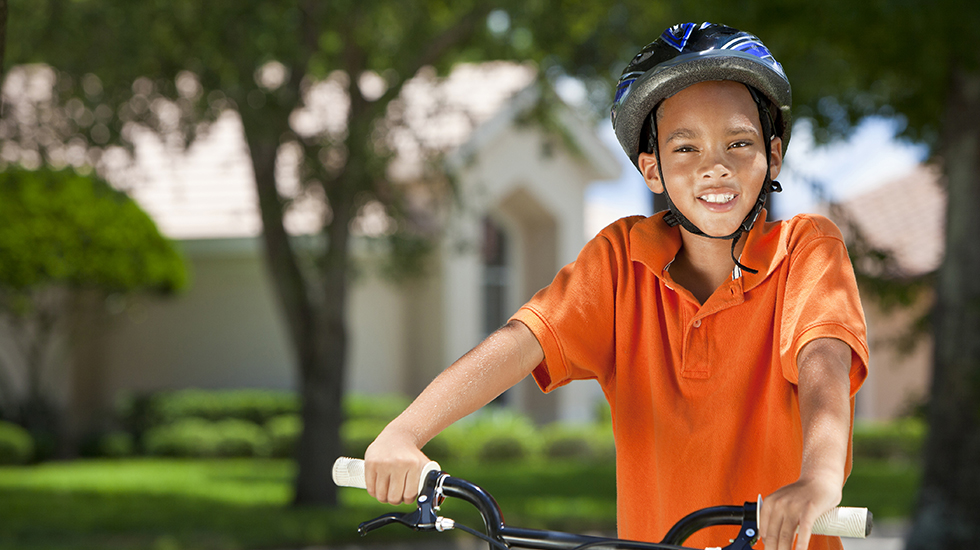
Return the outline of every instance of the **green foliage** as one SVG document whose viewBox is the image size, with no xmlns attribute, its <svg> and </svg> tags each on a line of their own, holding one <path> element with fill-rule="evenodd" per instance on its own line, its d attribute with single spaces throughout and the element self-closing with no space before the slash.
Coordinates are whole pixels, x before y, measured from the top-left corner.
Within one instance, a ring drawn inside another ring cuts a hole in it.
<svg viewBox="0 0 980 550">
<path fill-rule="evenodd" d="M 387 423 L 395 418 L 410 404 L 410 400 L 402 395 L 376 395 L 352 394 L 344 397 L 344 410 L 347 420 L 375 420 Z"/>
<path fill-rule="evenodd" d="M 188 389 L 155 394 L 150 398 L 149 409 L 152 424 L 170 424 L 183 419 L 196 418 L 214 421 L 233 419 L 245 420 L 258 424 L 264 424 L 272 418 L 286 414 L 299 414 L 301 404 L 298 397 L 294 392 L 258 389 L 213 390 Z"/>
<path fill-rule="evenodd" d="M 534 425 L 527 417 L 505 410 L 483 411 L 467 422 L 461 425 L 458 437 L 457 449 L 463 459 L 488 462 L 521 460 L 534 457 L 540 449 Z"/>
<path fill-rule="evenodd" d="M 144 447 L 147 454 L 156 456 L 207 457 L 260 457 L 269 456 L 271 449 L 269 437 L 262 428 L 251 422 L 235 419 L 229 419 L 213 422 L 197 418 L 186 418 L 173 423 L 154 428 L 146 433 L 144 439 Z"/>
<path fill-rule="evenodd" d="M 542 445 L 542 455 L 549 459 L 570 459 L 586 461 L 610 461 L 615 459 L 615 447 L 611 424 L 581 425 L 570 425 L 558 423 L 544 428 L 541 433 Z"/>
<path fill-rule="evenodd" d="M 73 288 L 95 288 L 111 292 L 127 292 L 139 290 L 173 292 L 186 286 L 187 277 L 183 261 L 171 242 L 161 235 L 152 221 L 128 196 L 112 188 L 105 182 L 92 176 L 85 176 L 68 169 L 58 171 L 49 169 L 30 170 L 8 166 L 0 175 L 0 233 L 0 287 L 17 292 L 23 292 L 49 285 L 61 285 Z"/>
<path fill-rule="evenodd" d="M 131 434 L 119 431 L 114 431 L 106 434 L 99 438 L 97 451 L 99 456 L 114 457 L 121 458 L 133 455 L 135 451 L 135 446 L 134 439 Z"/>
<path fill-rule="evenodd" d="M 7 464 L 24 464 L 29 462 L 34 456 L 34 442 L 30 434 L 24 429 L 14 424 L 0 420 L 0 465 Z"/>
<path fill-rule="evenodd" d="M 152 455 L 175 456 L 257 456 L 292 457 L 302 430 L 299 399 L 295 392 L 253 389 L 216 390 L 188 389 L 141 396 L 127 396 L 121 399 L 117 408 L 120 423 L 127 431 L 110 433 L 100 439 L 94 452 L 100 456 L 126 456 L 132 452 L 133 441 L 141 441 L 145 452 Z M 344 408 L 347 420 L 342 431 L 345 453 L 354 456 L 363 456 L 364 450 L 383 428 L 408 405 L 409 401 L 405 396 L 389 395 L 372 396 L 355 394 L 345 397 Z M 236 451 L 222 450 L 232 444 L 229 440 L 236 433 L 240 448 Z"/>
<path fill-rule="evenodd" d="M 922 474 L 919 464 L 902 461 L 862 459 L 855 457 L 854 467 L 844 487 L 842 505 L 866 507 L 872 511 L 875 520 L 890 518 L 909 518 L 912 513 L 919 490 Z"/>
<path fill-rule="evenodd" d="M 295 414 L 288 414 L 274 417 L 265 424 L 266 431 L 270 440 L 271 448 L 271 456 L 279 458 L 289 458 L 294 456 L 297 443 L 301 434 L 303 425 L 300 416 Z"/>
<path fill-rule="evenodd" d="M 386 422 L 373 419 L 357 419 L 346 421 L 341 428 L 341 439 L 343 443 L 344 454 L 353 457 L 363 457 L 366 450 L 369 445 L 386 426 Z"/>
<path fill-rule="evenodd" d="M 859 422 L 855 424 L 853 438 L 853 451 L 855 459 L 882 460 L 920 461 L 927 428 L 926 423 L 920 418 L 908 418 L 885 423 L 863 423 Z"/>
</svg>

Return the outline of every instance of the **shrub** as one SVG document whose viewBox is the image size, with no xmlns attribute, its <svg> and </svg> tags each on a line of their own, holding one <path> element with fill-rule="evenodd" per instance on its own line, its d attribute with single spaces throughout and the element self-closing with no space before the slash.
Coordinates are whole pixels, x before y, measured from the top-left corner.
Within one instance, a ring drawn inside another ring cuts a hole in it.
<svg viewBox="0 0 980 550">
<path fill-rule="evenodd" d="M 370 444 L 384 428 L 387 423 L 376 419 L 359 419 L 357 420 L 349 420 L 344 423 L 341 428 L 341 435 L 343 447 L 343 451 L 346 456 L 357 457 L 363 457 L 366 450 Z"/>
<path fill-rule="evenodd" d="M 589 424 L 569 424 L 555 423 L 543 429 L 540 438 L 542 442 L 542 455 L 550 459 L 569 459 L 589 461 L 607 461 L 615 459 L 615 447 L 611 425 L 607 423 Z"/>
<path fill-rule="evenodd" d="M 599 453 L 593 445 L 593 437 L 591 433 L 591 426 L 576 426 L 564 424 L 553 424 L 545 429 L 542 434 L 542 454 L 549 459 L 567 459 L 590 460 L 596 459 Z"/>
<path fill-rule="evenodd" d="M 265 426 L 271 445 L 271 456 L 279 458 L 290 458 L 294 456 L 297 443 L 302 430 L 302 418 L 297 414 L 288 414 L 274 417 L 267 422 Z"/>
<path fill-rule="evenodd" d="M 0 421 L 0 464 L 24 464 L 30 461 L 34 457 L 35 447 L 33 439 L 28 431 L 21 427 L 5 421 Z"/>
<path fill-rule="evenodd" d="M 214 428 L 218 436 L 218 441 L 216 447 L 217 456 L 228 457 L 268 457 L 271 453 L 271 443 L 268 435 L 262 427 L 252 422 L 235 419 L 229 419 L 214 423 Z"/>
<path fill-rule="evenodd" d="M 916 460 L 920 459 L 922 447 L 926 433 L 926 425 L 923 420 L 915 418 L 908 418 L 885 423 L 855 423 L 853 442 L 853 453 L 856 458 L 881 459 Z"/>
<path fill-rule="evenodd" d="M 271 446 L 268 435 L 259 425 L 243 420 L 231 419 L 213 422 L 197 418 L 189 418 L 149 430 L 145 435 L 144 442 L 145 451 L 151 455 L 186 457 L 199 457 L 266 456 L 270 454 Z"/>
<path fill-rule="evenodd" d="M 263 424 L 273 417 L 285 414 L 297 414 L 300 409 L 300 400 L 294 392 L 254 389 L 214 390 L 188 389 L 157 394 L 151 399 L 150 406 L 151 422 L 156 425 L 173 423 L 186 418 L 199 418 L 214 421 L 233 419 L 246 420 L 256 424 Z"/>
<path fill-rule="evenodd" d="M 537 434 L 534 426 L 528 418 L 510 411 L 488 411 L 479 415 L 472 421 L 461 425 L 458 447 L 462 452 L 462 458 L 474 459 L 480 461 L 490 462 L 527 459 L 534 457 L 538 450 Z"/>
<path fill-rule="evenodd" d="M 450 427 L 438 434 L 425 445 L 422 450 L 429 458 L 442 464 L 449 464 L 462 458 L 456 444 L 461 429 L 454 425 Z"/>
<path fill-rule="evenodd" d="M 400 395 L 375 395 L 353 394 L 345 397 L 344 404 L 344 412 L 347 420 L 373 420 L 388 423 L 400 414 L 410 403 L 409 399 Z"/>
<path fill-rule="evenodd" d="M 126 432 L 114 431 L 105 434 L 98 439 L 97 451 L 100 456 L 113 457 L 125 457 L 130 456 L 134 453 L 135 447 L 133 436 Z"/>
<path fill-rule="evenodd" d="M 202 419 L 192 418 L 148 430 L 144 435 L 143 442 L 144 450 L 148 455 L 165 456 L 198 457 L 214 456 L 216 447 L 216 437 L 211 422 Z"/>
</svg>

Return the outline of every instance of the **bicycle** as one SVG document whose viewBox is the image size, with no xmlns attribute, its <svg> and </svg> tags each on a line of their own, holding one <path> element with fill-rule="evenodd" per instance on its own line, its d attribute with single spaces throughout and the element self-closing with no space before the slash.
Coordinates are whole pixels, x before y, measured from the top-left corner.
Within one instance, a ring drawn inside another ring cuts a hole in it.
<svg viewBox="0 0 980 550">
<path fill-rule="evenodd" d="M 739 535 L 727 546 L 709 548 L 704 550 L 749 550 L 758 540 L 758 514 L 762 504 L 761 494 L 757 502 L 747 502 L 740 506 L 721 506 L 706 508 L 693 512 L 676 523 L 659 543 L 644 542 L 554 531 L 515 528 L 505 524 L 500 507 L 488 492 L 471 482 L 445 474 L 437 463 L 430 461 L 422 471 L 415 512 L 386 514 L 360 524 L 357 531 L 363 536 L 380 527 L 398 523 L 419 531 L 444 531 L 459 529 L 487 541 L 491 550 L 507 550 L 516 548 L 532 550 L 698 550 L 681 545 L 694 533 L 707 527 L 722 525 L 740 525 Z M 814 534 L 860 538 L 866 538 L 872 530 L 873 517 L 867 508 L 838 507 L 817 518 L 813 528 Z M 474 506 L 483 517 L 485 533 L 438 515 L 441 504 L 449 497 L 460 499 Z M 363 460 L 341 457 L 334 462 L 333 479 L 338 486 L 365 488 Z"/>
</svg>

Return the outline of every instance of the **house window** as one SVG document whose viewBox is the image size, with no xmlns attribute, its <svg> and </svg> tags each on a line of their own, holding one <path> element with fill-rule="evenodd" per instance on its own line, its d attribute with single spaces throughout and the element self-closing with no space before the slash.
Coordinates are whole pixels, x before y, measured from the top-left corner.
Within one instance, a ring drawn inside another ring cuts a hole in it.
<svg viewBox="0 0 980 550">
<path fill-rule="evenodd" d="M 483 225 L 483 283 L 482 287 L 483 301 L 483 325 L 484 333 L 488 335 L 502 326 L 509 318 L 511 313 L 508 309 L 508 283 L 510 276 L 510 268 L 507 260 L 508 244 L 505 232 L 489 218 L 485 218 Z"/>
</svg>

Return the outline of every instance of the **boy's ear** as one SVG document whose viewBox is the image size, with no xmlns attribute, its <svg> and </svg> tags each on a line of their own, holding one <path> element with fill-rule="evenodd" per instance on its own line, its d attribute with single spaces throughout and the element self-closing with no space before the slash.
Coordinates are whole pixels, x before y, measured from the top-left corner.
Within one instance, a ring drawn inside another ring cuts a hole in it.
<svg viewBox="0 0 980 550">
<path fill-rule="evenodd" d="M 662 181 L 660 179 L 659 172 L 657 168 L 657 161 L 655 155 L 648 153 L 640 153 L 638 159 L 638 167 L 649 189 L 655 193 L 663 193 L 664 189 Z"/>
<path fill-rule="evenodd" d="M 777 178 L 781 168 L 783 159 L 782 148 L 782 139 L 776 136 L 771 142 L 770 170 L 771 178 L 773 179 Z"/>
</svg>

